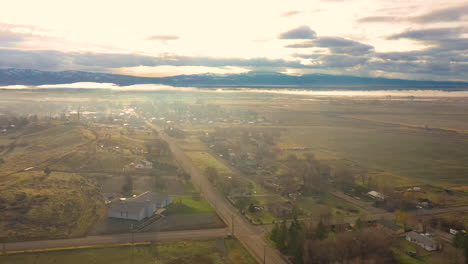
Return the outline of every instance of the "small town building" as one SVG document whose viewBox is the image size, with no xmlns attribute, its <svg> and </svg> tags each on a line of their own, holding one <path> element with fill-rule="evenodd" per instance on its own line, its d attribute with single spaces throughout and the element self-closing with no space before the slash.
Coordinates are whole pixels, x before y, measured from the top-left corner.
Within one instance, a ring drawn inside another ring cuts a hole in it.
<svg viewBox="0 0 468 264">
<path fill-rule="evenodd" d="M 69 112 L 69 121 L 72 122 L 80 122 L 80 120 L 81 116 L 79 111 L 73 111 Z"/>
<path fill-rule="evenodd" d="M 428 251 L 434 251 L 439 249 L 439 243 L 426 234 L 419 233 L 412 231 L 406 233 L 406 240 L 419 246 L 423 248 Z"/>
<path fill-rule="evenodd" d="M 138 169 L 149 169 L 153 168 L 153 163 L 145 159 L 144 159 L 139 163 L 135 164 L 135 168 Z"/>
<path fill-rule="evenodd" d="M 367 193 L 367 194 L 374 199 L 384 200 L 385 196 L 381 193 L 373 190 Z"/>
<path fill-rule="evenodd" d="M 153 192 L 148 191 L 135 197 L 124 199 L 118 201 L 112 202 L 108 210 L 108 217 L 140 221 L 146 218 L 150 217 L 159 209 L 164 208 L 172 202 L 172 198 L 166 194 L 160 194 Z"/>
</svg>

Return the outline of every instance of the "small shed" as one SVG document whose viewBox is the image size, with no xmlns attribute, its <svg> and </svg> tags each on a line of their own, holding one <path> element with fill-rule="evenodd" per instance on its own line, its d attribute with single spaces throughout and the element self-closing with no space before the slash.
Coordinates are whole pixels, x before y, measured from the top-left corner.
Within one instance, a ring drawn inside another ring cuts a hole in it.
<svg viewBox="0 0 468 264">
<path fill-rule="evenodd" d="M 367 194 L 374 199 L 383 200 L 384 200 L 385 196 L 381 193 L 373 190 L 367 193 Z"/>
</svg>

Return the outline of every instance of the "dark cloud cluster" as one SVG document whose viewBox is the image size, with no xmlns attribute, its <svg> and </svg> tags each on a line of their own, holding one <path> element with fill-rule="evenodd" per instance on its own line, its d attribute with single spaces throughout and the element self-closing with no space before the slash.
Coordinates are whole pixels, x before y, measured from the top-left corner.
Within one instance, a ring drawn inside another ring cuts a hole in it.
<svg viewBox="0 0 468 264">
<path fill-rule="evenodd" d="M 347 39 L 338 37 L 319 37 L 317 39 L 300 43 L 292 44 L 285 46 L 291 48 L 310 48 L 314 47 L 327 48 L 334 54 L 364 55 L 369 53 L 373 51 L 374 47 L 370 45 Z"/>
<path fill-rule="evenodd" d="M 410 30 L 397 34 L 392 35 L 387 37 L 387 39 L 399 39 L 403 38 L 416 40 L 427 41 L 434 41 L 450 39 L 458 38 L 461 33 L 463 32 L 463 28 L 457 27 L 459 28 L 434 28 L 430 29 Z"/>
<path fill-rule="evenodd" d="M 325 48 L 329 51 L 325 54 L 323 52 L 307 54 L 294 54 L 294 56 L 308 61 L 309 68 L 332 70 L 362 75 L 376 71 L 388 74 L 397 74 L 414 78 L 432 76 L 432 78 L 467 80 L 468 78 L 465 73 L 468 67 L 468 39 L 460 37 L 467 31 L 461 27 L 454 28 L 436 28 L 407 30 L 400 33 L 387 36 L 388 40 L 407 39 L 423 42 L 430 47 L 423 50 L 403 52 L 376 52 L 373 46 L 353 40 L 337 37 L 323 37 L 319 36 L 315 39 L 287 45 L 288 48 L 299 48 L 304 49 Z M 371 18 L 378 20 L 382 18 Z"/>
<path fill-rule="evenodd" d="M 316 32 L 311 29 L 307 26 L 301 26 L 280 34 L 279 37 L 281 39 L 315 39 L 316 37 Z"/>
<path fill-rule="evenodd" d="M 438 10 L 419 16 L 409 19 L 412 21 L 420 23 L 424 23 L 445 22 L 458 21 L 462 19 L 463 16 L 467 16 L 468 12 L 468 3 L 464 5 L 452 7 Z"/>
<path fill-rule="evenodd" d="M 0 49 L 0 68 L 24 68 L 54 70 L 66 70 L 70 69 L 77 70 L 89 70 L 94 69 L 100 71 L 105 71 L 110 68 L 145 66 L 159 66 L 163 65 L 180 66 L 196 66 L 219 67 L 229 66 L 248 67 L 266 67 L 270 68 L 275 67 L 281 67 L 300 68 L 305 67 L 298 61 L 288 61 L 280 59 L 255 58 L 251 59 L 231 58 L 196 57 L 192 57 L 173 55 L 165 55 L 157 57 L 128 54 L 83 53 L 68 53 L 52 51 L 25 51 L 5 49 Z"/>
</svg>

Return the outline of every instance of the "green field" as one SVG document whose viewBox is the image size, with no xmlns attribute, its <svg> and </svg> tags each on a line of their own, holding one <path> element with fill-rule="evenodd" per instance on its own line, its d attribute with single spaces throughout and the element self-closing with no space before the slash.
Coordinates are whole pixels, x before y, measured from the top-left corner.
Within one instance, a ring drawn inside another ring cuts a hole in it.
<svg viewBox="0 0 468 264">
<path fill-rule="evenodd" d="M 185 151 L 206 151 L 207 149 L 206 145 L 199 140 L 197 136 L 188 136 L 183 139 L 176 139 L 178 145 Z"/>
<path fill-rule="evenodd" d="M 298 198 L 298 203 L 299 207 L 305 211 L 307 215 L 317 216 L 326 209 L 330 209 L 334 216 L 352 216 L 363 215 L 368 213 L 365 209 L 355 206 L 346 201 L 331 194 L 327 193 L 320 193 L 315 195 L 303 195 Z"/>
<path fill-rule="evenodd" d="M 186 153 L 197 167 L 202 171 L 203 171 L 208 167 L 212 167 L 216 168 L 219 175 L 222 176 L 227 176 L 232 175 L 232 171 L 222 163 L 222 162 L 215 158 L 210 154 L 206 152 L 186 152 Z"/>
<path fill-rule="evenodd" d="M 122 246 L 64 250 L 28 253 L 6 255 L 0 256 L 0 262 L 3 264 L 27 264 L 64 263 L 71 264 L 92 263 L 96 264 L 105 263 L 128 264 L 133 263 L 146 264 L 144 263 L 179 264 L 202 263 L 207 264 L 253 264 L 257 263 L 254 259 L 240 243 L 240 242 L 234 239 L 219 239 L 215 240 L 189 241 L 172 242 L 131 246 Z"/>
<path fill-rule="evenodd" d="M 192 196 L 183 196 L 181 195 L 177 196 L 173 196 L 173 203 L 168 206 L 166 212 L 168 214 L 185 214 L 208 213 L 214 213 L 215 211 L 208 202 L 205 198 L 197 196 L 200 194 L 195 194 L 196 197 Z"/>
</svg>

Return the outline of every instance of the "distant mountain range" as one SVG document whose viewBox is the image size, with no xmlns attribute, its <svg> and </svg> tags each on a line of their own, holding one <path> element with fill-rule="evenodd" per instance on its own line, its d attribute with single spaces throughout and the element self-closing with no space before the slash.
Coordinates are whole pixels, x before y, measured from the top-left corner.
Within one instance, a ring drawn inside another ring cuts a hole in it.
<svg viewBox="0 0 468 264">
<path fill-rule="evenodd" d="M 7 69 L 0 69 L 0 85 L 28 85 L 32 86 L 48 84 L 64 84 L 80 82 L 113 83 L 123 86 L 138 84 L 162 84 L 180 87 L 221 88 L 237 88 L 241 87 L 252 88 L 271 88 L 324 89 L 351 89 L 355 90 L 408 89 L 433 89 L 464 90 L 468 89 L 468 82 L 428 81 L 397 79 L 362 77 L 338 75 L 314 74 L 310 74 L 299 76 L 295 76 L 272 72 L 258 72 L 254 71 L 246 73 L 221 75 L 219 74 L 207 74 L 185 75 L 166 77 L 142 77 L 102 73 L 75 71 L 70 71 L 54 72 L 26 69 L 18 69 L 11 68 Z"/>
</svg>

